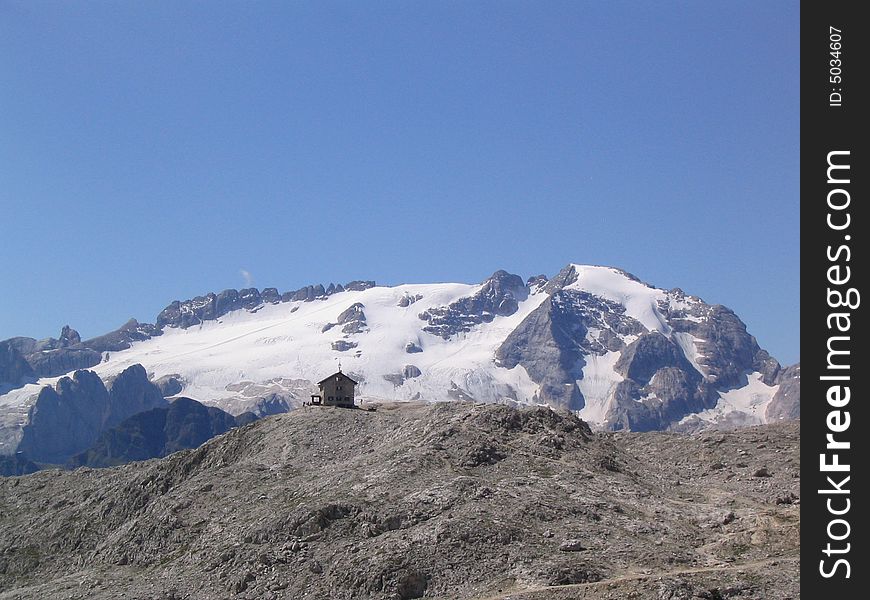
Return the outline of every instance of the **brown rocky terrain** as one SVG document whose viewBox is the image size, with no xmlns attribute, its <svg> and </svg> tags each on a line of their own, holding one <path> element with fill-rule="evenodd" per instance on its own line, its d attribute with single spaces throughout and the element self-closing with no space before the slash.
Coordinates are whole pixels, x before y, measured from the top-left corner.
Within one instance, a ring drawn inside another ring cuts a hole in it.
<svg viewBox="0 0 870 600">
<path fill-rule="evenodd" d="M 53 470 L 0 479 L 0 598 L 197 599 L 522 599 L 727 598 L 780 600 L 799 597 L 799 422 L 788 422 L 733 431 L 683 435 L 660 433 L 592 433 L 583 422 L 566 412 L 456 402 L 433 404 L 381 404 L 366 410 L 309 407 L 266 418 L 213 439 L 201 447 L 160 459 L 108 469 Z"/>
</svg>

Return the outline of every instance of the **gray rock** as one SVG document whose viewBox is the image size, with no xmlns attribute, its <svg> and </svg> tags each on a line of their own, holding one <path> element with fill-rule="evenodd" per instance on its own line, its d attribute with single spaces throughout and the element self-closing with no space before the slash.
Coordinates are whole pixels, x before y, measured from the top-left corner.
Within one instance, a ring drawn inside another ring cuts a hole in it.
<svg viewBox="0 0 870 600">
<path fill-rule="evenodd" d="M 255 308 L 263 303 L 262 297 L 256 288 L 247 288 L 239 291 L 239 302 L 242 308 L 251 309 Z"/>
<path fill-rule="evenodd" d="M 799 504 L 772 501 L 798 493 L 801 481 L 779 475 L 799 465 L 800 430 L 794 422 L 708 436 L 593 434 L 573 415 L 542 409 L 515 410 L 505 406 L 447 402 L 434 404 L 384 403 L 371 412 L 311 407 L 257 421 L 214 438 L 199 448 L 110 469 L 53 470 L 0 481 L 0 535 L 4 586 L 23 598 L 229 598 L 237 580 L 247 580 L 243 598 L 265 598 L 269 589 L 284 598 L 395 598 L 415 596 L 461 600 L 513 597 L 602 600 L 630 598 L 702 598 L 799 598 L 800 567 Z M 752 457 L 778 475 L 768 479 L 728 478 L 704 468 L 713 461 L 724 462 L 760 436 L 770 437 L 770 446 Z M 730 523 L 707 528 L 696 525 L 723 517 L 731 509 L 737 517 Z M 561 541 L 588 541 L 586 550 L 560 551 Z M 598 468 L 605 456 L 626 467 L 622 472 Z M 765 535 L 757 535 L 757 514 L 767 515 Z M 541 439 L 562 438 L 561 448 L 541 446 Z M 311 561 L 319 561 L 321 573 L 311 573 Z M 600 585 L 576 585 L 602 580 Z"/>
<path fill-rule="evenodd" d="M 410 364 L 403 366 L 402 374 L 405 379 L 410 379 L 418 377 L 422 375 L 421 370 L 417 366 Z"/>
<path fill-rule="evenodd" d="M 563 552 L 577 552 L 581 551 L 586 550 L 580 539 L 565 539 L 559 546 L 559 550 Z"/>
<path fill-rule="evenodd" d="M 59 348 L 67 347 L 77 345 L 81 343 L 81 338 L 79 333 L 68 325 L 65 325 L 62 329 L 60 338 L 59 339 Z"/>
<path fill-rule="evenodd" d="M 79 346 L 53 349 L 36 352 L 27 356 L 28 361 L 38 377 L 53 377 L 76 370 L 90 368 L 100 363 L 103 355 L 97 351 Z"/>
<path fill-rule="evenodd" d="M 109 404 L 108 411 L 104 419 L 101 429 L 114 426 L 132 415 L 151 409 L 165 406 L 166 402 L 159 387 L 150 381 L 144 368 L 141 364 L 133 364 L 116 376 L 109 379 L 105 382 L 109 395 Z"/>
<path fill-rule="evenodd" d="M 652 332 L 643 335 L 625 348 L 614 367 L 615 371 L 641 385 L 647 384 L 654 375 L 661 369 L 667 367 L 675 367 L 687 373 L 693 372 L 692 379 L 701 380 L 700 374 L 691 366 L 680 348 L 669 339 L 659 332 Z"/>
<path fill-rule="evenodd" d="M 397 306 L 402 307 L 407 307 L 423 298 L 422 294 L 418 294 L 412 295 L 406 293 L 401 297 L 397 303 Z"/>
<path fill-rule="evenodd" d="M 779 388 L 768 406 L 766 410 L 766 418 L 770 421 L 800 419 L 800 363 L 784 368 L 779 372 L 776 382 Z"/>
<path fill-rule="evenodd" d="M 183 389 L 184 380 L 179 374 L 171 374 L 160 377 L 153 382 L 157 387 L 164 398 L 179 394 Z"/>
<path fill-rule="evenodd" d="M 131 319 L 115 331 L 87 340 L 81 344 L 85 347 L 100 352 L 114 352 L 124 350 L 130 347 L 133 342 L 146 340 L 163 334 L 161 327 L 145 323 L 140 323 L 135 319 Z"/>
<path fill-rule="evenodd" d="M 369 280 L 354 280 L 344 285 L 344 291 L 363 291 L 370 288 L 375 287 L 376 284 L 375 281 Z"/>
<path fill-rule="evenodd" d="M 261 299 L 263 303 L 276 304 L 282 301 L 282 297 L 278 292 L 277 288 L 272 287 L 268 288 L 264 288 L 261 293 Z"/>
<path fill-rule="evenodd" d="M 337 340 L 331 344 L 332 349 L 336 351 L 343 352 L 350 350 L 357 347 L 358 343 L 345 340 Z"/>
<path fill-rule="evenodd" d="M 586 330 L 581 320 L 575 319 L 557 295 L 549 298 L 527 316 L 507 337 L 495 353 L 500 366 L 510 369 L 522 364 L 532 380 L 540 385 L 539 401 L 555 407 L 579 410 L 586 404 L 575 381 L 582 377 L 583 355 L 580 346 L 586 335 Z"/>
<path fill-rule="evenodd" d="M 84 450 L 93 444 L 102 429 L 109 412 L 109 394 L 99 377 L 91 371 L 79 370 L 70 377 L 61 377 L 55 388 L 43 387 L 30 409 L 29 420 L 23 428 L 23 434 L 18 449 L 33 460 L 40 462 L 61 464 L 73 455 Z"/>
<path fill-rule="evenodd" d="M 391 383 L 396 387 L 401 386 L 405 380 L 404 376 L 400 373 L 391 373 L 382 375 L 385 380 Z"/>
<path fill-rule="evenodd" d="M 337 319 L 337 324 L 346 324 L 357 321 L 365 321 L 366 319 L 364 312 L 364 304 L 357 302 L 352 305 L 340 313 Z"/>
<path fill-rule="evenodd" d="M 410 354 L 415 353 L 423 352 L 423 350 L 416 342 L 410 341 L 405 345 L 405 352 Z"/>
<path fill-rule="evenodd" d="M 35 381 L 36 376 L 31 366 L 9 341 L 4 341 L 0 343 L 0 390 L 2 390 L 4 385 L 13 387 L 17 387 L 25 383 Z"/>
<path fill-rule="evenodd" d="M 473 295 L 456 301 L 447 306 L 432 308 L 420 314 L 419 319 L 429 322 L 423 330 L 446 339 L 460 333 L 470 331 L 475 325 L 490 322 L 497 316 L 509 316 L 517 311 L 519 301 L 525 300 L 529 291 L 519 276 L 510 274 L 500 269 L 484 282 L 481 289 Z"/>
<path fill-rule="evenodd" d="M 164 406 L 165 402 L 157 387 L 150 383 L 143 367 L 137 364 L 130 367 L 110 381 L 110 392 L 97 375 L 90 371 L 78 370 L 70 377 L 61 377 L 55 388 L 43 387 L 30 409 L 28 421 L 22 428 L 22 437 L 18 448 L 34 461 L 59 464 L 92 445 L 102 431 L 138 412 L 159 406 Z"/>
</svg>

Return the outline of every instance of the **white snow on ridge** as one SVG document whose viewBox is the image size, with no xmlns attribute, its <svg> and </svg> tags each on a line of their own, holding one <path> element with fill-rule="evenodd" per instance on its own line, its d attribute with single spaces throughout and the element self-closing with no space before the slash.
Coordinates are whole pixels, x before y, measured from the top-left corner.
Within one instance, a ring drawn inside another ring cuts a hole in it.
<svg viewBox="0 0 870 600">
<path fill-rule="evenodd" d="M 684 418 L 681 422 L 696 418 L 713 424 L 725 421 L 731 413 L 738 413 L 747 424 L 762 424 L 767 422 L 765 415 L 767 407 L 779 389 L 779 385 L 769 386 L 762 381 L 763 375 L 757 371 L 748 376 L 748 382 L 745 386 L 720 393 L 720 398 L 715 407 Z"/>
<path fill-rule="evenodd" d="M 374 287 L 363 291 L 338 293 L 321 300 L 263 305 L 254 313 L 242 309 L 186 329 L 166 328 L 161 336 L 133 344 L 130 349 L 111 353 L 108 361 L 91 368 L 104 380 L 139 362 L 153 378 L 178 373 L 188 382 L 181 394 L 226 409 L 238 409 L 227 400 L 235 395 L 226 387 L 241 382 L 263 383 L 282 378 L 318 381 L 338 368 L 339 359 L 344 372 L 361 377 L 360 398 L 398 400 L 445 400 L 450 387 L 458 387 L 474 397 L 530 402 L 538 387 L 520 366 L 510 370 L 494 367 L 495 350 L 515 327 L 547 298 L 546 294 L 537 294 L 520 303 L 518 312 L 508 317 L 498 317 L 448 341 L 421 330 L 427 325 L 418 315 L 428 309 L 449 304 L 478 291 L 481 286 L 449 283 L 387 287 Z M 339 314 L 356 302 L 363 303 L 367 332 L 345 336 L 340 324 L 323 333 L 324 324 L 335 323 Z M 30 385 L 0 397 L 0 404 L 22 405 L 43 385 L 54 385 L 58 378 L 40 380 L 39 385 Z M 417 366 L 423 374 L 397 387 L 382 376 L 400 372 L 407 363 Z M 332 350 L 332 343 L 340 340 L 359 344 L 345 353 Z M 423 296 L 408 307 L 397 306 L 404 295 Z M 423 352 L 408 354 L 404 348 L 411 341 L 423 348 Z"/>
<path fill-rule="evenodd" d="M 574 264 L 573 267 L 578 276 L 577 280 L 565 288 L 580 290 L 619 303 L 625 307 L 627 315 L 637 320 L 650 331 L 659 331 L 668 335 L 671 329 L 657 307 L 658 301 L 666 299 L 666 292 L 646 285 L 630 278 L 618 270 L 610 267 L 588 266 Z"/>
<path fill-rule="evenodd" d="M 592 354 L 585 358 L 586 363 L 582 370 L 583 378 L 576 382 L 585 400 L 585 406 L 578 413 L 583 420 L 598 425 L 603 425 L 606 420 L 606 415 L 612 403 L 614 388 L 624 379 L 613 369 L 620 356 L 619 352 L 610 351 L 600 356 Z"/>
</svg>

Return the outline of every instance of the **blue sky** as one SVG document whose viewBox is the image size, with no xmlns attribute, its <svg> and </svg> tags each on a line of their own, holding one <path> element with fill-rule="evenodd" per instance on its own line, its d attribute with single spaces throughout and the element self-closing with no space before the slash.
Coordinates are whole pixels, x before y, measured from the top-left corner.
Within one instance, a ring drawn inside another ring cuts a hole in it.
<svg viewBox="0 0 870 600">
<path fill-rule="evenodd" d="M 258 287 L 298 288 L 306 284 L 364 278 L 386 283 L 482 280 L 499 267 L 523 275 L 554 274 L 568 262 L 617 265 L 662 288 L 676 287 L 736 310 L 762 345 L 786 364 L 799 359 L 799 23 L 797 2 L 195 2 L 40 2 L 0 0 L 0 236 L 0 336 L 55 337 L 67 322 L 88 338 L 115 328 L 132 316 L 150 323 L 169 301 L 246 284 L 243 269 Z"/>
</svg>

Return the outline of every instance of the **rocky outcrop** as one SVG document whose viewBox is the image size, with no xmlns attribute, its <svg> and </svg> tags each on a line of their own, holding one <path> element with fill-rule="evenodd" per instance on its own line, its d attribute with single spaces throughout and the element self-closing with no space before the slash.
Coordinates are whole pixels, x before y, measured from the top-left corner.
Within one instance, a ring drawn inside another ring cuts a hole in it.
<svg viewBox="0 0 870 600">
<path fill-rule="evenodd" d="M 527 299 L 528 289 L 521 277 L 499 270 L 483 283 L 481 289 L 473 295 L 456 301 L 447 306 L 432 308 L 420 314 L 419 319 L 429 322 L 422 330 L 446 339 L 463 332 L 468 332 L 476 325 L 490 322 L 497 316 L 510 316 L 518 310 L 518 302 Z"/>
<path fill-rule="evenodd" d="M 353 304 L 339 315 L 336 323 L 343 326 L 341 331 L 346 334 L 351 334 L 360 333 L 366 329 L 366 316 L 364 312 L 364 305 L 358 302 Z"/>
<path fill-rule="evenodd" d="M 422 294 L 415 294 L 413 295 L 406 293 L 399 299 L 396 306 L 403 307 L 407 307 L 423 298 Z"/>
<path fill-rule="evenodd" d="M 63 347 L 55 349 L 39 351 L 27 356 L 28 361 L 38 377 L 53 377 L 77 370 L 90 368 L 100 363 L 103 355 L 98 351 L 82 347 Z"/>
<path fill-rule="evenodd" d="M 249 423 L 257 418 L 247 412 L 238 418 L 214 407 L 207 407 L 192 399 L 180 397 L 167 406 L 138 413 L 102 433 L 91 448 L 70 459 L 70 466 L 106 467 L 166 456 L 179 450 L 195 448 L 212 438 L 240 425 Z"/>
<path fill-rule="evenodd" d="M 54 388 L 44 386 L 30 409 L 28 422 L 24 427 L 19 449 L 33 461 L 49 463 L 62 463 L 74 454 L 87 448 L 93 444 L 102 429 L 109 412 L 109 395 L 103 383 L 97 375 L 90 371 L 78 370 L 70 377 L 62 377 Z"/>
<path fill-rule="evenodd" d="M 84 369 L 89 368 L 99 363 L 101 359 L 100 352 L 89 347 L 81 342 L 81 337 L 77 331 L 67 325 L 63 327 L 59 339 L 49 338 L 40 340 L 24 337 L 11 338 L 3 342 L 15 350 L 27 361 L 36 377 L 52 377 L 70 372 L 77 369 Z"/>
<path fill-rule="evenodd" d="M 131 319 L 116 330 L 107 334 L 86 340 L 83 344 L 84 347 L 100 352 L 114 352 L 124 350 L 130 347 L 133 342 L 143 341 L 162 334 L 162 330 L 159 326 L 146 323 L 140 323 L 135 319 Z"/>
<path fill-rule="evenodd" d="M 164 398 L 177 395 L 183 390 L 184 382 L 183 378 L 177 374 L 169 374 L 161 377 L 153 381 L 154 385 L 158 388 L 161 394 Z"/>
<path fill-rule="evenodd" d="M 754 337 L 747 333 L 745 324 L 729 308 L 719 305 L 705 305 L 703 318 L 690 319 L 676 318 L 668 319 L 675 332 L 687 332 L 699 340 L 698 349 L 706 377 L 710 383 L 720 389 L 727 389 L 741 384 L 746 374 L 758 368 L 770 369 L 769 355 L 760 349 Z"/>
<path fill-rule="evenodd" d="M 140 365 L 133 365 L 109 382 L 109 390 L 95 373 L 85 370 L 78 370 L 70 377 L 62 377 L 55 387 L 43 387 L 30 407 L 27 422 L 22 429 L 22 436 L 17 449 L 34 461 L 49 463 L 63 463 L 71 456 L 86 449 L 93 444 L 101 432 L 138 412 L 166 404 L 157 387 L 148 381 L 144 368 Z"/>
<path fill-rule="evenodd" d="M 241 309 L 254 310 L 261 305 L 295 301 L 309 302 L 348 290 L 360 291 L 374 287 L 375 281 L 353 281 L 345 285 L 331 283 L 326 287 L 322 284 L 308 285 L 296 290 L 280 293 L 276 287 L 266 288 L 261 292 L 256 288 L 248 288 L 240 290 L 227 289 L 217 294 L 211 293 L 183 301 L 174 301 L 160 312 L 156 321 L 156 328 L 161 329 L 165 326 L 185 328 L 210 320 L 215 320 L 232 311 Z"/>
<path fill-rule="evenodd" d="M 342 332 L 346 335 L 356 334 L 364 332 L 367 328 L 366 316 L 364 312 L 364 304 L 357 302 L 352 305 L 340 313 L 336 321 L 328 323 L 322 327 L 322 333 L 340 325 L 342 326 Z"/>
<path fill-rule="evenodd" d="M 344 289 L 346 291 L 363 291 L 375 287 L 376 282 L 372 280 L 355 280 L 345 284 Z"/>
<path fill-rule="evenodd" d="M 766 410 L 766 418 L 770 421 L 800 419 L 800 362 L 779 371 L 775 383 L 780 386 Z"/>
<path fill-rule="evenodd" d="M 16 348 L 8 341 L 4 341 L 0 343 L 0 391 L 5 388 L 16 387 L 24 383 L 34 381 L 36 376 L 35 373 L 30 365 Z"/>
<path fill-rule="evenodd" d="M 357 347 L 359 343 L 345 340 L 338 340 L 331 343 L 331 348 L 336 351 L 340 352 L 344 352 L 352 349 Z"/>
<path fill-rule="evenodd" d="M 109 410 L 100 429 L 114 426 L 132 415 L 151 409 L 165 406 L 166 402 L 160 388 L 149 380 L 143 365 L 136 364 L 129 367 L 115 377 L 109 379 L 105 382 L 109 395 Z"/>
<path fill-rule="evenodd" d="M 538 401 L 562 408 L 581 410 L 585 403 L 576 381 L 582 377 L 583 355 L 581 345 L 586 336 L 587 331 L 582 321 L 575 319 L 560 297 L 551 296 L 525 318 L 516 329 L 510 333 L 496 351 L 496 358 L 501 366 L 510 369 L 522 364 L 532 381 L 540 385 Z"/>
<path fill-rule="evenodd" d="M 398 373 L 387 374 L 383 376 L 385 380 L 390 382 L 397 387 L 403 384 L 407 380 L 422 376 L 422 372 L 416 365 L 404 365 L 402 371 Z"/>
<path fill-rule="evenodd" d="M 264 303 L 275 304 L 280 303 L 282 299 L 276 287 L 262 289 L 261 298 Z"/>
</svg>

